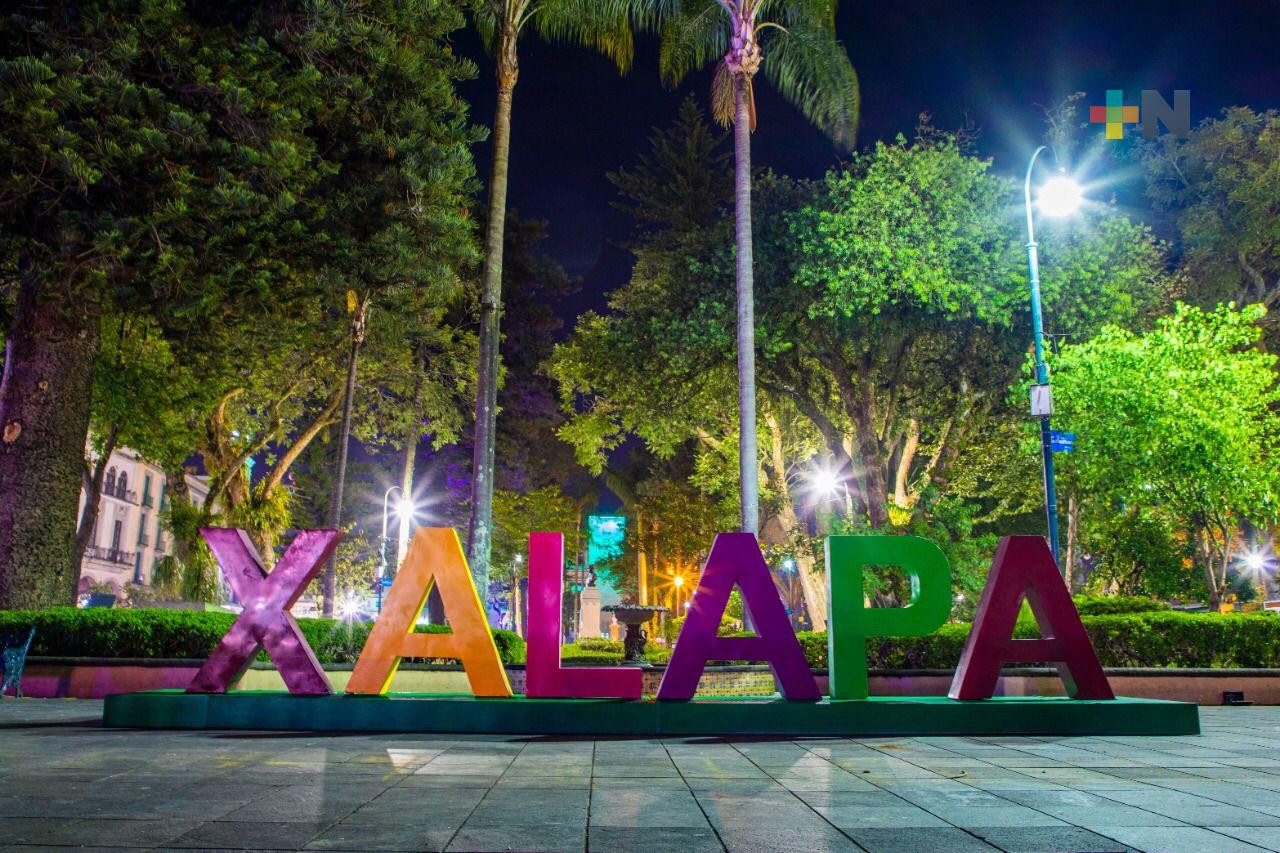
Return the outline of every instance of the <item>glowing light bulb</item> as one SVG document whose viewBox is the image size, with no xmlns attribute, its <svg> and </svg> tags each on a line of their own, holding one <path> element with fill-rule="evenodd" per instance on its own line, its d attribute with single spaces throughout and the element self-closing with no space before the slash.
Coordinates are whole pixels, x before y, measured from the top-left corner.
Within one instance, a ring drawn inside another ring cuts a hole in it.
<svg viewBox="0 0 1280 853">
<path fill-rule="evenodd" d="M 1036 204 L 1041 213 L 1051 217 L 1063 217 L 1073 215 L 1084 203 L 1083 189 L 1077 181 L 1065 175 L 1059 175 L 1048 180 L 1038 190 Z"/>
<path fill-rule="evenodd" d="M 824 495 L 830 495 L 836 492 L 839 482 L 837 476 L 829 470 L 825 469 L 821 469 L 813 473 L 811 481 L 813 489 L 817 492 Z"/>
</svg>

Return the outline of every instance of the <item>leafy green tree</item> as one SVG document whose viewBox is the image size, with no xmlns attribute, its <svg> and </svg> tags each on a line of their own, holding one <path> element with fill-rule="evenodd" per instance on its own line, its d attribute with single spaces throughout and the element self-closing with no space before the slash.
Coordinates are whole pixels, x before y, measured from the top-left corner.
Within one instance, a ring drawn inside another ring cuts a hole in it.
<svg viewBox="0 0 1280 853">
<path fill-rule="evenodd" d="M 144 316 L 119 314 L 104 317 L 102 325 L 104 331 L 94 375 L 89 443 L 83 469 L 84 505 L 78 522 L 74 573 L 78 576 L 84 552 L 91 542 L 97 519 L 105 474 L 113 449 L 124 445 L 168 471 L 179 472 L 197 442 L 197 425 L 189 414 L 212 406 L 214 393 L 208 384 L 198 380 L 187 364 L 182 364 L 156 324 Z"/>
<path fill-rule="evenodd" d="M 102 318 L 111 311 L 146 313 L 160 305 L 169 325 L 196 329 L 227 303 L 278 297 L 305 233 L 296 201 L 317 179 L 313 140 L 306 135 L 306 116 L 316 108 L 313 67 L 292 63 L 270 43 L 276 7 L 256 9 L 200 7 L 152 0 L 97 0 L 86 3 L 33 3 L 14 9 L 0 24 L 0 212 L 6 287 L 16 291 L 15 309 L 6 332 L 6 378 L 0 396 L 0 607 L 46 606 L 71 601 L 74 591 L 75 520 Z"/>
<path fill-rule="evenodd" d="M 327 238 L 319 250 L 317 277 L 345 297 L 349 327 L 336 466 L 328 525 L 340 527 L 347 457 L 352 431 L 359 355 L 367 333 L 370 312 L 374 309 L 416 314 L 424 308 L 457 300 L 464 289 L 458 271 L 472 260 L 474 250 L 467 208 L 474 172 L 469 146 L 478 139 L 454 84 L 475 74 L 474 65 L 456 57 L 444 37 L 464 24 L 461 11 L 451 0 L 380 0 L 355 6 L 334 0 L 309 3 L 305 15 L 285 39 L 286 49 L 323 70 L 318 87 L 326 105 L 312 132 L 323 141 L 323 155 L 333 166 L 306 199 L 314 208 L 317 228 Z M 323 614 L 333 616 L 335 558 L 325 570 Z"/>
<path fill-rule="evenodd" d="M 1171 134 L 1144 144 L 1137 151 L 1146 175 L 1147 193 L 1157 211 L 1170 217 L 1178 230 L 1183 266 L 1193 287 L 1186 295 L 1205 308 L 1231 300 L 1240 305 L 1258 302 L 1270 309 L 1280 300 L 1280 229 L 1274 204 L 1280 190 L 1280 111 L 1257 112 L 1244 106 L 1226 109 L 1221 118 L 1203 121 L 1186 140 L 1175 140 Z"/>
<path fill-rule="evenodd" d="M 711 95 L 712 111 L 719 123 L 734 126 L 734 161 L 736 334 L 739 417 L 740 529 L 756 533 L 760 524 L 757 452 L 752 187 L 750 135 L 756 128 L 754 78 L 760 72 L 840 147 L 852 149 L 858 118 L 860 95 L 857 76 L 835 34 L 836 0 L 697 0 L 668 4 L 659 0 L 647 0 L 661 19 L 660 69 L 665 82 L 675 86 L 691 71 L 716 62 Z"/>
<path fill-rule="evenodd" d="M 630 68 L 634 52 L 632 28 L 641 0 L 479 0 L 474 7 L 473 20 L 494 57 L 497 97 L 488 180 L 488 194 L 480 307 L 481 311 L 480 348 L 476 398 L 470 512 L 467 543 L 470 565 L 478 589 L 486 590 L 492 544 L 495 439 L 499 369 L 500 322 L 502 305 L 504 235 L 513 97 L 519 71 L 518 41 L 531 22 L 545 39 L 582 45 L 606 55 L 623 73 Z"/>
<path fill-rule="evenodd" d="M 519 581 L 527 575 L 528 536 L 533 532 L 561 533 L 565 538 L 566 558 L 575 552 L 578 533 L 581 529 L 581 512 L 574 500 L 564 495 L 556 485 L 549 485 L 523 493 L 501 490 L 494 492 L 494 525 L 492 579 L 509 584 L 515 631 L 521 632 L 519 599 Z"/>
<path fill-rule="evenodd" d="M 1100 502 L 1103 506 L 1088 530 L 1087 544 L 1094 553 L 1092 570 L 1088 576 L 1088 587 L 1110 594 L 1155 596 L 1161 598 L 1205 598 L 1207 591 L 1203 573 L 1199 573 L 1193 557 L 1193 551 L 1182 538 L 1179 522 L 1160 506 L 1146 507 L 1135 504 L 1118 513 L 1108 502 Z"/>
<path fill-rule="evenodd" d="M 764 417 L 767 545 L 793 544 L 798 561 L 814 557 L 804 519 L 835 498 L 848 523 L 901 531 L 961 505 L 986 485 L 981 477 L 961 477 L 960 460 L 978 461 L 988 434 L 1019 419 L 1007 396 L 1027 351 L 1024 278 L 1012 187 L 948 136 L 927 131 L 916 141 L 876 146 L 821 182 L 797 182 L 769 174 L 757 181 L 756 240 L 764 249 L 756 272 Z M 691 440 L 700 449 L 700 482 L 712 484 L 739 461 L 725 446 L 738 436 L 724 414 L 733 393 L 732 307 L 724 299 L 735 266 L 724 239 L 731 224 L 712 211 L 706 222 L 685 231 L 642 236 L 631 282 L 612 295 L 607 316 L 586 315 L 552 362 L 567 402 L 577 414 L 561 431 L 596 471 L 628 435 L 638 435 L 660 458 L 682 453 Z M 1107 210 L 1091 211 L 1071 233 L 1045 233 L 1046 295 L 1055 327 L 1086 336 L 1105 318 L 1140 323 L 1158 306 L 1166 293 L 1163 249 L 1148 231 Z M 824 612 L 821 577 L 802 572 L 810 614 Z M 824 470 L 837 481 L 834 496 L 813 488 L 814 474 Z M 965 520 L 942 525 L 957 530 L 978 520 L 985 508 L 975 501 Z M 1089 293 L 1088 305 L 1072 307 L 1075 291 Z M 1019 447 L 1017 429 L 1005 432 Z"/>
<path fill-rule="evenodd" d="M 1276 406 L 1280 399 L 1275 373 L 1276 357 L 1256 348 L 1264 309 L 1259 304 L 1238 310 L 1224 305 L 1211 312 L 1180 304 L 1172 316 L 1161 319 L 1144 335 L 1109 326 L 1089 341 L 1064 347 L 1053 363 L 1059 423 L 1080 436 L 1069 463 L 1087 493 L 1115 507 L 1157 510 L 1171 514 L 1191 533 L 1191 543 L 1215 610 L 1226 589 L 1234 535 L 1243 518 L 1273 524 L 1280 504 L 1280 484 L 1274 463 L 1280 429 Z"/>
</svg>

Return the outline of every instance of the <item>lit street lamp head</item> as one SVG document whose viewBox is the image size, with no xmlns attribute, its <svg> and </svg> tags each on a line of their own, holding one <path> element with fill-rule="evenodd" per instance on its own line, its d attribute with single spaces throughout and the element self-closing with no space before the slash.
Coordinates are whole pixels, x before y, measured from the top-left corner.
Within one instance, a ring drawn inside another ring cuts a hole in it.
<svg viewBox="0 0 1280 853">
<path fill-rule="evenodd" d="M 1039 189 L 1036 198 L 1036 206 L 1042 214 L 1051 217 L 1065 217 L 1073 214 L 1080 209 L 1084 201 L 1083 189 L 1077 181 L 1065 175 L 1058 175 L 1046 181 Z"/>
<path fill-rule="evenodd" d="M 814 491 L 821 495 L 828 496 L 835 494 L 839 484 L 838 478 L 834 472 L 824 468 L 816 470 L 811 477 L 811 485 Z"/>
<path fill-rule="evenodd" d="M 416 509 L 412 501 L 406 499 L 397 504 L 396 512 L 402 523 L 411 523 L 414 517 Z"/>
</svg>

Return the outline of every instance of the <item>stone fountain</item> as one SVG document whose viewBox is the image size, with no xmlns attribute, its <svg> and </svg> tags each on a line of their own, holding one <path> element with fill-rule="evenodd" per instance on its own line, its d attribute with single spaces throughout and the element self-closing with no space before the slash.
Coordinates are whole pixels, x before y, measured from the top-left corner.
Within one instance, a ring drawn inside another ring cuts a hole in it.
<svg viewBox="0 0 1280 853">
<path fill-rule="evenodd" d="M 661 606 L 626 604 L 616 604 L 603 607 L 601 611 L 612 613 L 617 620 L 627 626 L 624 641 L 624 657 L 621 663 L 627 666 L 644 666 L 649 663 L 644 654 L 647 637 L 643 625 L 652 619 L 656 614 L 668 612 L 668 608 Z"/>
</svg>

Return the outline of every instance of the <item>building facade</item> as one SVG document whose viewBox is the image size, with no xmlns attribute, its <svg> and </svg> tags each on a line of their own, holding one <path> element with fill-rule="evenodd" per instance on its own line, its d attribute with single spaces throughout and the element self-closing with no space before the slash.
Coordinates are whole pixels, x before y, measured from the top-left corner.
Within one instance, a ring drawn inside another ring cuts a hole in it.
<svg viewBox="0 0 1280 853">
<path fill-rule="evenodd" d="M 172 540 L 161 524 L 162 511 L 167 507 L 165 472 L 129 448 L 119 448 L 113 451 L 108 462 L 94 533 L 82 562 L 80 592 L 85 593 L 92 587 L 109 586 L 116 595 L 124 594 L 130 584 L 150 585 L 155 564 L 173 551 Z M 207 478 L 188 474 L 186 480 L 193 502 L 202 502 L 208 492 Z M 82 487 L 78 516 L 82 511 L 88 495 Z"/>
</svg>

